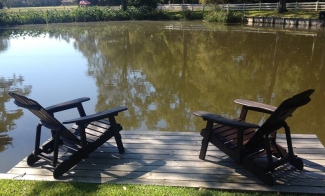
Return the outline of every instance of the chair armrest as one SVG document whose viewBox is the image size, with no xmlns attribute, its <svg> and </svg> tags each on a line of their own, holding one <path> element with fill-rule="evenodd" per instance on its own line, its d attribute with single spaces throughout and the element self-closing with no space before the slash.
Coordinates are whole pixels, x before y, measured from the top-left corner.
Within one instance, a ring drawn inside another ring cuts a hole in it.
<svg viewBox="0 0 325 196">
<path fill-rule="evenodd" d="M 235 103 L 240 104 L 244 106 L 249 110 L 251 110 L 264 113 L 271 114 L 277 109 L 277 107 L 270 105 L 253 101 L 241 99 L 238 99 L 234 100 Z"/>
<path fill-rule="evenodd" d="M 203 111 L 196 111 L 192 113 L 195 115 L 201 117 L 205 120 L 216 122 L 216 123 L 231 127 L 236 128 L 259 128 L 260 126 L 255 124 L 247 123 L 243 121 L 239 121 L 228 119 L 224 117 L 214 114 Z"/>
<path fill-rule="evenodd" d="M 87 123 L 98 120 L 106 118 L 110 116 L 115 116 L 120 112 L 127 110 L 128 108 L 123 106 L 119 106 L 121 107 L 118 107 L 111 109 L 100 112 L 90 115 L 84 116 L 82 117 L 69 120 L 63 122 L 63 124 L 67 124 L 71 123 L 82 124 Z"/>
<path fill-rule="evenodd" d="M 83 97 L 83 98 L 76 99 L 69 101 L 54 105 L 50 106 L 44 109 L 48 111 L 48 112 L 53 114 L 53 113 L 66 110 L 77 107 L 83 102 L 90 100 L 91 99 L 87 97 Z"/>
</svg>

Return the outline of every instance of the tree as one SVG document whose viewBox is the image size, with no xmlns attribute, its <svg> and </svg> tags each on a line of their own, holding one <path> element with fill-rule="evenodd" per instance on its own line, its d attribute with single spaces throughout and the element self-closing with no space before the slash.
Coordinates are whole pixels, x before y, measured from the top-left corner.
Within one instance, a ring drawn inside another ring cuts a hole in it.
<svg viewBox="0 0 325 196">
<path fill-rule="evenodd" d="M 32 87 L 28 85 L 23 85 L 24 80 L 22 76 L 16 77 L 16 75 L 12 75 L 14 76 L 10 79 L 7 79 L 3 77 L 0 77 L 0 153 L 4 151 L 8 145 L 12 145 L 12 140 L 14 139 L 7 134 L 6 133 L 8 132 L 15 129 L 16 126 L 15 121 L 16 120 L 23 116 L 23 111 L 20 109 L 12 111 L 8 111 L 6 108 L 6 103 L 12 101 L 11 98 L 12 99 L 8 94 L 9 91 L 13 91 L 20 94 L 25 95 L 26 95 L 30 94 L 31 90 Z"/>
<path fill-rule="evenodd" d="M 127 8 L 128 0 L 123 0 L 121 1 L 122 5 L 122 9 L 125 11 Z"/>
<path fill-rule="evenodd" d="M 286 0 L 280 0 L 279 3 L 278 13 L 282 13 L 287 12 L 286 5 Z"/>
<path fill-rule="evenodd" d="M 1 0 L 0 1 L 0 9 L 3 9 L 4 7 L 4 2 Z"/>
</svg>

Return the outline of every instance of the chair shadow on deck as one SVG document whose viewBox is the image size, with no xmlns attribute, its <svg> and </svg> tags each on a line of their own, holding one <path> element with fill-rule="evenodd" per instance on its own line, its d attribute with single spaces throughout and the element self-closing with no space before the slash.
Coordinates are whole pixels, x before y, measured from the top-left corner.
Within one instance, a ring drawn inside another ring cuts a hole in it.
<svg viewBox="0 0 325 196">
<path fill-rule="evenodd" d="M 283 186 L 281 185 L 288 186 L 307 186 L 312 187 L 325 188 L 325 166 L 315 162 L 305 159 L 301 158 L 304 164 L 304 170 L 300 171 L 290 164 L 288 163 L 283 165 L 279 167 L 272 173 L 274 180 L 274 185 L 272 189 L 276 189 L 278 185 Z M 256 184 L 264 185 L 258 178 L 253 175 L 242 166 L 237 164 L 233 162 L 231 158 L 226 155 L 216 156 L 211 153 L 207 155 L 205 161 L 222 166 L 228 168 L 229 173 L 227 181 L 230 182 L 230 177 L 235 173 L 239 174 L 244 177 L 243 181 L 246 183 L 253 182 Z M 258 164 L 267 164 L 267 157 L 262 157 Z M 233 182 L 239 182 L 242 180 L 240 179 Z M 264 186 L 268 187 L 267 185 Z"/>
<path fill-rule="evenodd" d="M 120 154 L 115 146 L 107 142 L 103 146 L 95 151 L 86 159 L 82 161 L 70 170 L 61 176 L 58 180 L 61 181 L 86 182 L 91 183 L 130 183 L 134 180 L 138 179 L 145 175 L 166 164 L 165 160 L 153 160 L 150 162 L 146 161 L 142 155 L 134 152 L 130 149 L 125 148 L 125 154 Z M 54 170 L 52 166 L 44 163 L 46 162 L 39 161 L 30 167 L 39 168 L 43 168 L 51 172 Z"/>
<path fill-rule="evenodd" d="M 320 187 L 325 188 L 325 166 L 306 159 L 302 159 L 305 167 L 303 171 L 297 171 L 292 165 L 288 164 L 287 164 L 283 166 L 277 170 L 273 174 L 276 184 L 280 185 L 288 185 L 303 186 Z"/>
<path fill-rule="evenodd" d="M 62 176 L 62 180 L 71 178 L 73 180 L 75 179 L 80 182 L 79 178 L 81 177 L 81 181 L 99 183 L 127 183 L 140 178 L 166 164 L 165 160 L 154 160 L 150 162 L 145 160 L 142 154 L 133 152 L 132 149 L 125 148 L 125 154 L 119 154 L 115 146 L 108 143 L 106 143 L 105 146 L 89 156 L 89 158 L 85 160 L 71 170 L 71 172 L 66 176 Z M 105 151 L 110 148 L 109 152 Z"/>
</svg>

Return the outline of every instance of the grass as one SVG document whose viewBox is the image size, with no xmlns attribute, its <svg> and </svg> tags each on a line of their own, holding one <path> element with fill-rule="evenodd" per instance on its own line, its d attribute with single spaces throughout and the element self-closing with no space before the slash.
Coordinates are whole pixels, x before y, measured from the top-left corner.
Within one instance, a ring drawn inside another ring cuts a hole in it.
<svg viewBox="0 0 325 196">
<path fill-rule="evenodd" d="M 235 192 L 231 192 L 212 190 L 201 188 L 170 187 L 164 186 L 142 185 L 118 184 L 93 184 L 85 183 L 69 182 L 71 183 L 63 182 L 30 181 L 12 180 L 0 180 L 0 195 L 6 196 L 6 195 L 10 196 L 15 195 L 19 196 L 28 195 L 45 195 L 49 196 L 54 195 L 85 195 L 90 196 L 94 195 L 98 196 L 103 195 L 120 195 L 131 196 L 135 195 L 166 196 L 175 196 L 173 195 L 182 196 L 210 196 L 214 195 L 223 196 L 275 196 L 279 194 L 263 193 L 255 193 L 249 192 L 245 193 Z"/>
<path fill-rule="evenodd" d="M 200 11 L 167 11 L 166 13 L 169 17 L 170 19 L 174 20 L 187 19 L 198 20 L 202 20 L 204 15 L 204 12 Z"/>
<path fill-rule="evenodd" d="M 282 14 L 276 13 L 278 12 L 274 10 L 268 11 L 263 10 L 265 11 L 248 11 L 244 14 L 247 16 L 253 17 L 255 16 L 268 17 L 277 17 L 284 18 L 282 17 L 289 18 L 301 18 L 310 19 L 308 18 L 314 19 L 318 19 L 318 17 L 319 11 L 303 10 L 290 10 L 287 12 Z"/>
</svg>

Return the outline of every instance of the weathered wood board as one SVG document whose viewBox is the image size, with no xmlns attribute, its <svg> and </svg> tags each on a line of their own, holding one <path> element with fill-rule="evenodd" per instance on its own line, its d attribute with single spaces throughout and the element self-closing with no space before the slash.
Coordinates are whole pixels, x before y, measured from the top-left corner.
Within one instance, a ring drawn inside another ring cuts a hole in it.
<svg viewBox="0 0 325 196">
<path fill-rule="evenodd" d="M 196 132 L 158 132 L 122 131 L 123 142 L 126 150 L 126 154 L 118 154 L 114 139 L 111 139 L 112 143 L 108 142 L 91 154 L 88 159 L 84 160 L 57 180 L 52 177 L 53 168 L 44 161 L 40 161 L 33 167 L 29 167 L 24 159 L 14 167 L 6 174 L 0 174 L 0 178 L 27 180 L 64 181 L 73 181 L 95 183 L 125 183 L 193 187 L 203 187 L 224 190 L 251 191 L 257 191 L 291 193 L 300 193 L 325 194 L 325 148 L 318 139 L 316 135 L 292 134 L 294 150 L 296 154 L 303 159 L 306 168 L 301 172 L 297 171 L 289 165 L 280 168 L 272 174 L 276 180 L 275 186 L 269 186 L 264 184 L 242 167 L 236 164 L 222 152 L 213 146 L 209 146 L 205 162 L 198 158 L 202 137 Z M 277 140 L 281 145 L 285 146 L 286 142 L 283 135 L 279 134 Z"/>
</svg>

